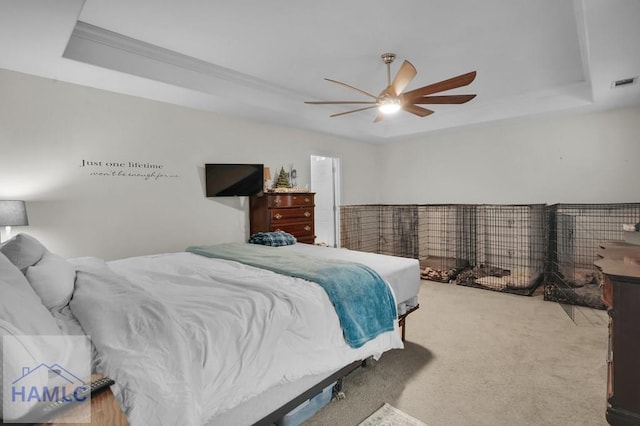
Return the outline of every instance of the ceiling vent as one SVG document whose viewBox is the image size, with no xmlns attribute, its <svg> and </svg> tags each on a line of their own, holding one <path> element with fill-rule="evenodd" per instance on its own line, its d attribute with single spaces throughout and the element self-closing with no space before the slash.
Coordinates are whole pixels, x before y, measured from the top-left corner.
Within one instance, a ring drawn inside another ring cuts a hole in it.
<svg viewBox="0 0 640 426">
<path fill-rule="evenodd" d="M 611 86 L 613 88 L 621 87 L 630 85 L 636 83 L 638 79 L 637 75 L 636 77 L 627 78 L 614 81 Z"/>
</svg>

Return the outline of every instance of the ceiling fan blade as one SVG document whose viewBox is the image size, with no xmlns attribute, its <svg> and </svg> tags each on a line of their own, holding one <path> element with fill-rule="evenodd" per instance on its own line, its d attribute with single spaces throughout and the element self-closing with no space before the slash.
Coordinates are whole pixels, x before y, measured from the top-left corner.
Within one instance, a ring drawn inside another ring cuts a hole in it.
<svg viewBox="0 0 640 426">
<path fill-rule="evenodd" d="M 464 74 L 445 80 L 410 91 L 403 94 L 406 99 L 412 99 L 435 93 L 452 89 L 465 86 L 471 83 L 476 78 L 476 70 L 468 73 Z"/>
<path fill-rule="evenodd" d="M 348 111 L 340 113 L 338 113 L 330 115 L 330 117 L 335 117 L 356 112 L 363 111 L 369 109 L 375 108 L 378 106 L 376 105 L 372 105 L 374 106 L 370 106 L 353 110 Z"/>
<path fill-rule="evenodd" d="M 384 118 L 385 114 L 379 111 L 374 120 L 374 123 L 380 122 Z"/>
<path fill-rule="evenodd" d="M 404 89 L 413 79 L 416 76 L 417 72 L 415 68 L 409 61 L 405 60 L 401 66 L 394 79 L 390 86 L 394 93 L 397 97 Z"/>
<path fill-rule="evenodd" d="M 412 113 L 421 117 L 425 117 L 435 112 L 434 111 L 415 105 L 409 104 L 402 106 L 402 108 L 406 111 Z"/>
<path fill-rule="evenodd" d="M 377 102 L 373 101 L 306 101 L 303 103 L 308 104 L 315 104 L 319 105 L 324 104 L 377 104 Z"/>
<path fill-rule="evenodd" d="M 372 98 L 377 99 L 377 97 L 367 92 L 350 85 L 345 83 L 330 79 L 326 78 L 325 79 L 325 80 L 341 85 L 356 91 L 367 96 Z"/>
<path fill-rule="evenodd" d="M 465 103 L 471 100 L 477 96 L 473 94 L 471 95 L 459 95 L 437 96 L 427 96 L 415 98 L 407 101 L 408 103 L 415 104 L 460 104 Z"/>
</svg>

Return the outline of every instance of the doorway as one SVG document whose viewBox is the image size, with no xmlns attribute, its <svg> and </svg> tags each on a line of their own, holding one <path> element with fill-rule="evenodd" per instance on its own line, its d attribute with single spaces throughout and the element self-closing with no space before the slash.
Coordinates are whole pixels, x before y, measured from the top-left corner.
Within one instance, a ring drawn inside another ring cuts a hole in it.
<svg viewBox="0 0 640 426">
<path fill-rule="evenodd" d="M 339 234 L 340 225 L 339 220 L 339 209 L 340 201 L 339 190 L 340 186 L 339 181 L 340 173 L 339 158 L 311 155 L 310 161 L 311 179 L 311 189 L 315 194 L 315 215 L 314 224 L 316 236 L 316 243 L 323 243 L 333 247 L 338 247 L 340 239 Z"/>
</svg>

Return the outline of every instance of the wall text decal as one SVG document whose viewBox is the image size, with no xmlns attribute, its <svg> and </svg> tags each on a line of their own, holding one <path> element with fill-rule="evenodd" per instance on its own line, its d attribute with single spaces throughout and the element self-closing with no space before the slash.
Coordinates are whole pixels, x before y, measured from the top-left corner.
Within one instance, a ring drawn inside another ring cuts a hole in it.
<svg viewBox="0 0 640 426">
<path fill-rule="evenodd" d="M 178 174 L 166 171 L 164 164 L 160 164 L 147 162 L 127 161 L 99 161 L 82 159 L 80 167 L 86 169 L 90 176 L 112 177 L 119 178 L 140 178 L 146 181 L 157 181 L 163 179 L 175 179 L 181 176 Z"/>
</svg>

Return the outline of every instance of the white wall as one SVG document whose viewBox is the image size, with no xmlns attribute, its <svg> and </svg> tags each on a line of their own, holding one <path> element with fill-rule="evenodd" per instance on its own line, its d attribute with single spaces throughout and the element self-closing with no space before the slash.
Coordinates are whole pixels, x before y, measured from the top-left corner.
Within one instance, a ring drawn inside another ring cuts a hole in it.
<svg viewBox="0 0 640 426">
<path fill-rule="evenodd" d="M 543 203 L 640 202 L 640 166 L 640 108 L 588 114 L 545 117 L 436 133 L 409 140 L 375 146 L 315 133 L 263 124 L 0 70 L 0 199 L 26 199 L 31 226 L 13 230 L 27 232 L 41 239 L 51 250 L 68 257 L 90 255 L 111 259 L 133 255 L 183 250 L 187 245 L 244 240 L 248 235 L 248 198 L 205 198 L 202 165 L 208 162 L 259 162 L 271 167 L 274 176 L 280 166 L 293 163 L 298 172 L 298 185 L 309 184 L 309 156 L 313 154 L 340 157 L 342 174 L 341 197 L 343 205 L 375 203 Z M 142 173 L 150 169 L 128 167 L 128 162 L 149 163 L 163 166 L 161 172 L 171 177 L 146 180 L 140 177 L 92 176 L 90 172 Z M 105 166 L 108 161 L 126 163 L 125 167 Z M 102 166 L 81 166 L 83 161 L 101 162 Z"/>
<path fill-rule="evenodd" d="M 436 133 L 405 141 L 395 142 L 378 147 L 379 191 L 385 203 L 496 203 L 500 204 L 640 202 L 640 107 L 595 113 L 536 118 Z"/>
<path fill-rule="evenodd" d="M 236 119 L 176 106 L 0 70 L 0 199 L 25 199 L 31 226 L 13 229 L 14 233 L 22 231 L 36 236 L 51 250 L 67 257 L 92 255 L 110 259 L 135 255 L 183 250 L 187 245 L 246 240 L 248 236 L 248 198 L 205 198 L 203 165 L 208 162 L 264 163 L 276 175 L 278 167 L 293 163 L 298 172 L 298 186 L 309 184 L 309 159 L 311 154 L 327 155 L 341 158 L 343 170 L 342 200 L 345 205 L 376 202 L 376 193 L 364 190 L 374 178 L 375 149 L 369 145 L 319 134 Z M 148 179 L 128 174 L 145 174 L 155 170 L 164 176 Z M 163 166 L 159 170 L 133 166 L 129 162 Z M 116 176 L 91 175 L 97 173 L 116 172 Z"/>
</svg>

